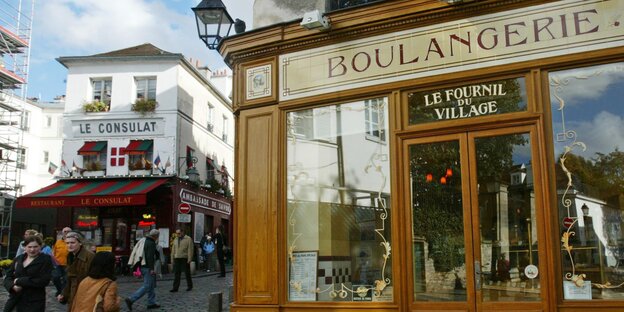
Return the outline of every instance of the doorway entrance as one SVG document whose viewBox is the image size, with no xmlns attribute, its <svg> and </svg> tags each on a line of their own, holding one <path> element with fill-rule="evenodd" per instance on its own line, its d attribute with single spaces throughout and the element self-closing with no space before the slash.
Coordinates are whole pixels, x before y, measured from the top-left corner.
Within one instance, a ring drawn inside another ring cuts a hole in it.
<svg viewBox="0 0 624 312">
<path fill-rule="evenodd" d="M 409 191 L 409 215 L 404 219 L 412 221 L 408 228 L 412 253 L 408 255 L 412 281 L 408 283 L 412 310 L 456 310 L 460 311 L 507 310 L 545 310 L 545 290 L 541 286 L 546 270 L 541 260 L 545 259 L 543 240 L 544 222 L 541 205 L 540 176 L 539 160 L 535 125 L 518 127 L 464 132 L 438 136 L 404 140 L 402 154 L 409 169 L 404 180 Z"/>
</svg>

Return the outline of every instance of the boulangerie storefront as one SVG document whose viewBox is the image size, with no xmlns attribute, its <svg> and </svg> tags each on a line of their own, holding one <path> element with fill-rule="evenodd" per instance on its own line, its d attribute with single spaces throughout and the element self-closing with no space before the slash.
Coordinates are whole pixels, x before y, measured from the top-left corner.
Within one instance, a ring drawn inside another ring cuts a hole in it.
<svg viewBox="0 0 624 312">
<path fill-rule="evenodd" d="M 624 1 L 468 1 L 452 6 L 443 1 L 382 1 L 363 6 L 326 13 L 332 28 L 326 31 L 306 30 L 296 21 L 269 26 L 227 38 L 220 46 L 221 53 L 236 71 L 234 105 L 237 113 L 237 190 L 235 269 L 236 296 L 232 311 L 502 311 L 620 311 L 624 305 L 624 119 Z"/>
</svg>

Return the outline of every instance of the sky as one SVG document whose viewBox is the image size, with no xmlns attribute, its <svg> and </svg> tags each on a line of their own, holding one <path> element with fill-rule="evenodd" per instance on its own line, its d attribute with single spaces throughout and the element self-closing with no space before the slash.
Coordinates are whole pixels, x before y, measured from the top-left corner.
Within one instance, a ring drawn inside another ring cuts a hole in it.
<svg viewBox="0 0 624 312">
<path fill-rule="evenodd" d="M 40 0 L 35 2 L 30 57 L 29 79 L 27 97 L 36 97 L 43 101 L 50 101 L 56 96 L 65 94 L 67 69 L 55 60 L 63 56 L 84 56 L 107 52 L 143 44 L 150 43 L 163 50 L 174 53 L 182 53 L 188 59 L 199 60 L 201 65 L 208 65 L 212 70 L 226 67 L 218 52 L 208 49 L 198 37 L 194 14 L 190 8 L 197 6 L 200 0 Z M 240 18 L 246 22 L 248 31 L 252 28 L 252 18 L 253 0 L 222 0 L 233 19 Z"/>
</svg>

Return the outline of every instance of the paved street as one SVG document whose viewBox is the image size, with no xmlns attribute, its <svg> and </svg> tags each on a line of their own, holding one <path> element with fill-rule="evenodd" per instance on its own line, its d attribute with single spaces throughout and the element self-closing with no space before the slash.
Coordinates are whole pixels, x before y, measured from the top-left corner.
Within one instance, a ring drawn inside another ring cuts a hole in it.
<svg viewBox="0 0 624 312">
<path fill-rule="evenodd" d="M 157 281 L 156 294 L 157 302 L 161 305 L 160 309 L 148 310 L 151 311 L 175 311 L 179 312 L 194 311 L 208 311 L 208 295 L 213 292 L 223 292 L 223 311 L 229 311 L 228 301 L 229 289 L 232 284 L 232 279 L 233 275 L 229 269 L 226 278 L 217 278 L 218 274 L 214 272 L 207 273 L 203 272 L 199 272 L 193 276 L 194 289 L 188 293 L 186 290 L 186 282 L 182 274 L 179 293 L 170 293 L 173 281 L 173 274 L 167 274 L 163 275 L 163 279 Z M 133 293 L 141 285 L 142 279 L 137 279 L 133 277 L 122 276 L 118 278 L 119 290 L 119 295 L 125 298 Z M 67 310 L 67 306 L 59 304 L 53 297 L 55 290 L 53 286 L 49 286 L 47 291 L 48 297 L 46 312 L 59 312 Z M 133 304 L 133 311 L 148 311 L 146 308 L 147 297 L 146 295 Z M 0 306 L 3 307 L 9 295 L 3 287 L 0 291 Z M 128 311 L 128 310 L 122 298 L 121 311 Z"/>
</svg>

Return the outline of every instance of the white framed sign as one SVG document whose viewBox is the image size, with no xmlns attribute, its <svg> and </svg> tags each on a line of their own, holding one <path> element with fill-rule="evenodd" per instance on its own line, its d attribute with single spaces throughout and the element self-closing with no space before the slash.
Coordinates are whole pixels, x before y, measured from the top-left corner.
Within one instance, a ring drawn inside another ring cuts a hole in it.
<svg viewBox="0 0 624 312">
<path fill-rule="evenodd" d="M 563 281 L 564 299 L 567 300 L 591 300 L 592 298 L 591 285 L 591 281 L 585 280 L 582 287 L 576 286 L 575 282 L 569 281 Z"/>
<path fill-rule="evenodd" d="M 317 276 L 318 266 L 318 251 L 303 251 L 299 252 L 293 252 L 290 262 L 289 295 L 289 301 L 316 301 Z"/>
</svg>

